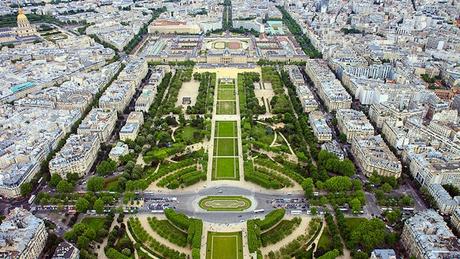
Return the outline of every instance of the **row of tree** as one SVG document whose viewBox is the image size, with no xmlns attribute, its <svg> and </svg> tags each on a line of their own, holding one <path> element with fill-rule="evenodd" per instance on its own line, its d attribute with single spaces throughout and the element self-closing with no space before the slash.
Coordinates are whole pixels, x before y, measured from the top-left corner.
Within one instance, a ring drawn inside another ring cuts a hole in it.
<svg viewBox="0 0 460 259">
<path fill-rule="evenodd" d="M 187 107 L 187 114 L 207 114 L 212 113 L 213 102 L 214 92 L 216 81 L 216 73 L 204 72 L 206 73 L 196 73 L 193 75 L 194 79 L 200 82 L 200 85 L 198 90 L 198 94 L 195 105 Z"/>
</svg>

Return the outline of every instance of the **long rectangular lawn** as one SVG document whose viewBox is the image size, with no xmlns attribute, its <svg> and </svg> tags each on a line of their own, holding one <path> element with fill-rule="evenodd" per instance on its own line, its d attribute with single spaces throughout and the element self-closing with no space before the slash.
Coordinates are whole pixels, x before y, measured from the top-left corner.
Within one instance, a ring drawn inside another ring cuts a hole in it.
<svg viewBox="0 0 460 259">
<path fill-rule="evenodd" d="M 218 94 L 218 100 L 236 100 L 235 90 L 233 89 L 219 89 Z"/>
<path fill-rule="evenodd" d="M 235 158 L 214 158 L 213 161 L 213 166 L 212 179 L 215 180 L 238 180 L 239 178 L 239 172 L 238 157 L 233 157 Z"/>
<path fill-rule="evenodd" d="M 217 109 L 216 113 L 220 115 L 224 114 L 225 115 L 232 115 L 236 114 L 236 101 L 217 101 Z"/>
<path fill-rule="evenodd" d="M 216 138 L 214 142 L 214 156 L 236 156 L 237 154 L 237 149 L 236 151 L 237 143 L 237 139 L 235 138 Z"/>
<path fill-rule="evenodd" d="M 216 128 L 217 132 L 216 133 L 216 137 L 237 137 L 236 126 L 236 121 L 217 121 L 216 124 Z"/>
<path fill-rule="evenodd" d="M 242 236 L 241 232 L 232 232 L 228 233 L 216 232 L 208 232 L 207 239 L 207 246 L 206 259 L 242 259 L 243 257 Z"/>
</svg>

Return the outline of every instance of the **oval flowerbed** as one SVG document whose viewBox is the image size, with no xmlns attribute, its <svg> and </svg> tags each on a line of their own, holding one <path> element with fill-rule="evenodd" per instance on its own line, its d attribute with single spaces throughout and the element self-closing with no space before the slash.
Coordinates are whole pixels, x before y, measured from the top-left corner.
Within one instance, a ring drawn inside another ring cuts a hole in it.
<svg viewBox="0 0 460 259">
<path fill-rule="evenodd" d="M 209 196 L 202 198 L 199 202 L 199 206 L 203 209 L 209 211 L 242 211 L 248 209 L 252 204 L 249 199 L 242 196 Z"/>
</svg>

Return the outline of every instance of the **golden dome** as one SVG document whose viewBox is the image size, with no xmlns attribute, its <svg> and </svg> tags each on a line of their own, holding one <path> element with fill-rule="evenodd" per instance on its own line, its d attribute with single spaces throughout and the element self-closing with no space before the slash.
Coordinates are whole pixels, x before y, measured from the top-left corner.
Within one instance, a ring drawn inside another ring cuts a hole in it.
<svg viewBox="0 0 460 259">
<path fill-rule="evenodd" d="M 17 20 L 27 20 L 27 18 L 25 14 L 24 13 L 23 9 L 21 8 L 19 8 L 17 18 Z"/>
</svg>

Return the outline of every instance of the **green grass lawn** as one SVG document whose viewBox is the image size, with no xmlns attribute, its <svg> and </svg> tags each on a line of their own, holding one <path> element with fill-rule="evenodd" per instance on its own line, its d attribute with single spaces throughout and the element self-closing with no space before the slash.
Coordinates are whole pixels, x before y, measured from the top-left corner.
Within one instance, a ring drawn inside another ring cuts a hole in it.
<svg viewBox="0 0 460 259">
<path fill-rule="evenodd" d="M 219 89 L 233 89 L 231 88 L 235 89 L 235 84 L 219 84 Z"/>
<path fill-rule="evenodd" d="M 274 132 L 271 128 L 261 124 L 255 123 L 251 130 L 251 135 L 255 140 L 263 143 L 269 145 L 273 142 L 274 138 Z M 279 136 L 278 135 L 277 142 L 280 140 L 284 143 L 283 139 Z"/>
<path fill-rule="evenodd" d="M 248 209 L 251 205 L 251 201 L 243 196 L 208 196 L 200 200 L 199 205 L 202 209 L 209 211 L 242 211 Z"/>
<path fill-rule="evenodd" d="M 213 163 L 213 168 L 212 179 L 215 180 L 238 180 L 239 178 L 238 161 L 238 157 L 234 157 L 236 158 L 214 158 Z"/>
<path fill-rule="evenodd" d="M 327 228 L 328 227 L 325 227 L 320 238 L 318 242 L 318 248 L 320 248 L 326 251 L 330 248 L 332 240 L 331 241 L 332 237 L 329 234 Z"/>
<path fill-rule="evenodd" d="M 216 138 L 214 142 L 214 156 L 236 156 L 237 154 L 237 148 L 236 150 L 237 144 L 237 139 L 235 138 Z"/>
<path fill-rule="evenodd" d="M 222 233 L 216 232 L 208 232 L 207 241 L 207 246 L 206 259 L 243 259 L 242 236 L 241 232 Z"/>
<path fill-rule="evenodd" d="M 236 121 L 220 121 L 216 122 L 216 137 L 237 137 L 236 126 Z"/>
<path fill-rule="evenodd" d="M 236 95 L 234 89 L 219 89 L 218 94 L 218 100 L 236 100 Z"/>
<path fill-rule="evenodd" d="M 217 104 L 217 109 L 216 113 L 221 115 L 223 114 L 232 115 L 236 114 L 236 102 L 234 101 L 218 101 Z"/>
<path fill-rule="evenodd" d="M 107 180 L 104 182 L 104 186 L 103 190 L 108 191 L 120 191 L 119 189 L 118 182 L 118 178 L 120 177 L 116 177 L 109 180 Z"/>
<path fill-rule="evenodd" d="M 93 229 L 97 232 L 100 229 L 104 228 L 104 224 L 105 220 L 104 218 L 96 217 L 87 217 L 82 219 L 81 223 L 83 223 L 89 226 L 89 228 Z"/>
<path fill-rule="evenodd" d="M 367 221 L 367 219 L 363 218 L 345 218 L 345 223 L 350 231 L 352 231 L 354 229 L 359 226 L 359 224 L 365 221 Z"/>
<path fill-rule="evenodd" d="M 187 142 L 195 142 L 198 141 L 194 139 L 194 133 L 197 132 L 199 133 L 201 131 L 191 126 L 186 126 L 184 127 L 179 129 L 179 132 L 178 132 L 183 140 Z"/>
</svg>

